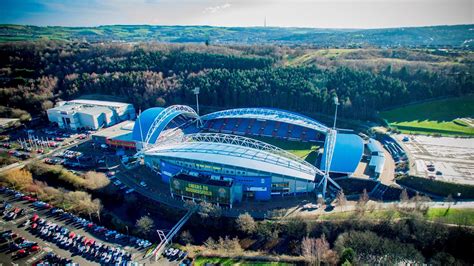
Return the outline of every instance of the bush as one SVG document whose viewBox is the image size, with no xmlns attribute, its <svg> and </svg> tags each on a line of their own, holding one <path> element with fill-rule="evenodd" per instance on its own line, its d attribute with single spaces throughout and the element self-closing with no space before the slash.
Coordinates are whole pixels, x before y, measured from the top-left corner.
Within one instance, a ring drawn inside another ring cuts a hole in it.
<svg viewBox="0 0 474 266">
<path fill-rule="evenodd" d="M 8 171 L 0 176 L 0 181 L 17 190 L 22 190 L 26 188 L 27 186 L 32 184 L 33 182 L 32 174 L 28 171 L 24 169 L 14 169 Z"/>
<path fill-rule="evenodd" d="M 474 186 L 470 185 L 466 185 L 460 184 L 450 183 L 412 176 L 408 176 L 397 180 L 397 183 L 410 188 L 423 192 L 434 194 L 442 197 L 446 197 L 451 194 L 454 198 L 467 199 L 474 199 Z M 457 196 L 458 193 L 462 193 L 460 197 Z"/>
</svg>

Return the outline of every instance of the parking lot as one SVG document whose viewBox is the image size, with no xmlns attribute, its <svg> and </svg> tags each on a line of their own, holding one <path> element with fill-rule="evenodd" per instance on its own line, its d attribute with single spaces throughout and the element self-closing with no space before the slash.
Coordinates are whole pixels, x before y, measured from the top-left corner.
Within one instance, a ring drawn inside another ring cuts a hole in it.
<svg viewBox="0 0 474 266">
<path fill-rule="evenodd" d="M 0 246 L 0 263 L 9 263 L 13 261 L 19 264 L 33 264 L 51 253 L 65 259 L 72 259 L 72 262 L 82 265 L 113 264 L 118 265 L 139 265 L 132 261 L 141 260 L 146 249 L 151 243 L 137 238 L 126 236 L 92 223 L 84 219 L 65 212 L 60 209 L 40 203 L 33 198 L 16 194 L 10 190 L 3 188 L 0 194 L 1 210 L 4 214 L 0 220 L 0 230 L 2 242 Z M 20 250 L 25 253 L 18 258 Z M 19 214 L 10 217 L 11 212 Z M 17 241 L 18 245 L 14 245 Z M 19 245 L 27 245 L 25 247 Z M 34 250 L 30 250 L 34 246 Z"/>
<path fill-rule="evenodd" d="M 443 137 L 417 136 L 409 136 L 400 134 L 395 136 L 408 152 L 411 160 L 411 174 L 418 176 L 441 181 L 474 185 L 474 139 Z"/>
</svg>

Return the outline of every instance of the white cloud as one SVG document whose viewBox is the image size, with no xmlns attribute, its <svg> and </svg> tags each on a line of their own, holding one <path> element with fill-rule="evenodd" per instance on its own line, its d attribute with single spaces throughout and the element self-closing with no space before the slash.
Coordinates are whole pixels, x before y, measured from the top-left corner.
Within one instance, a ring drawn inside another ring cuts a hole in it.
<svg viewBox="0 0 474 266">
<path fill-rule="evenodd" d="M 213 14 L 225 9 L 229 8 L 231 5 L 230 3 L 226 3 L 222 5 L 211 6 L 207 7 L 203 10 L 203 13 L 209 13 Z"/>
</svg>

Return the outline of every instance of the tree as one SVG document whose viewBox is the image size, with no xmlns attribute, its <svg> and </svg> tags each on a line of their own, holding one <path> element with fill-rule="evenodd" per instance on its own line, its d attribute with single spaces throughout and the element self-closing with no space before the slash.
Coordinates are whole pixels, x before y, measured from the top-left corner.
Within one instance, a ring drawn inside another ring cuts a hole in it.
<svg viewBox="0 0 474 266">
<path fill-rule="evenodd" d="M 409 201 L 409 197 L 406 189 L 404 188 L 401 193 L 400 195 L 400 199 L 401 203 L 407 203 Z"/>
<path fill-rule="evenodd" d="M 342 253 L 341 258 L 341 262 L 349 262 L 351 264 L 353 263 L 356 255 L 353 249 L 349 247 L 350 248 L 345 248 Z"/>
<path fill-rule="evenodd" d="M 318 197 L 317 199 L 317 203 L 321 208 L 325 208 L 326 204 L 326 203 L 323 197 Z"/>
<path fill-rule="evenodd" d="M 320 265 L 322 261 L 330 264 L 337 264 L 337 257 L 335 252 L 331 250 L 329 244 L 326 239 L 324 233 L 320 238 L 314 239 L 316 238 L 309 238 L 307 237 L 303 238 L 301 246 L 302 251 L 302 255 L 313 265 Z"/>
<path fill-rule="evenodd" d="M 337 203 L 341 208 L 342 210 L 343 208 L 347 203 L 347 200 L 343 191 L 344 190 L 340 190 L 337 195 L 336 198 Z"/>
<path fill-rule="evenodd" d="M 192 235 L 189 230 L 185 230 L 181 232 L 180 237 L 181 241 L 185 244 L 187 245 L 188 244 L 192 244 L 193 241 L 194 243 L 194 239 Z"/>
<path fill-rule="evenodd" d="M 454 200 L 451 194 L 449 194 L 445 199 L 445 201 L 448 205 L 447 212 L 448 212 L 452 205 L 454 201 Z"/>
<path fill-rule="evenodd" d="M 141 218 L 137 220 L 135 226 L 138 232 L 139 233 L 144 236 L 146 236 L 152 232 L 154 228 L 155 227 L 154 222 L 149 216 L 142 216 Z"/>
<path fill-rule="evenodd" d="M 257 225 L 255 221 L 251 215 L 246 212 L 247 213 L 241 214 L 240 214 L 236 220 L 236 224 L 237 228 L 239 231 L 249 235 L 254 233 L 256 231 Z"/>
<path fill-rule="evenodd" d="M 110 184 L 110 180 L 108 179 L 104 173 L 97 172 L 93 171 L 89 171 L 84 174 L 84 178 L 86 181 L 86 186 L 90 189 L 100 189 L 105 187 Z"/>
<path fill-rule="evenodd" d="M 362 212 L 364 212 L 367 204 L 369 200 L 369 196 L 366 189 L 364 188 L 363 192 L 360 196 L 358 201 L 356 205 L 356 210 Z"/>
<path fill-rule="evenodd" d="M 205 219 L 210 217 L 213 218 L 219 218 L 221 215 L 221 208 L 211 203 L 205 202 L 204 201 L 199 204 L 199 208 L 198 213 L 201 218 Z"/>
<path fill-rule="evenodd" d="M 1 181 L 6 183 L 10 186 L 17 190 L 19 190 L 23 189 L 27 186 L 32 184 L 33 180 L 31 172 L 28 171 L 24 169 L 12 169 L 14 170 L 10 170 L 4 174 L 0 175 L 0 179 Z"/>
</svg>

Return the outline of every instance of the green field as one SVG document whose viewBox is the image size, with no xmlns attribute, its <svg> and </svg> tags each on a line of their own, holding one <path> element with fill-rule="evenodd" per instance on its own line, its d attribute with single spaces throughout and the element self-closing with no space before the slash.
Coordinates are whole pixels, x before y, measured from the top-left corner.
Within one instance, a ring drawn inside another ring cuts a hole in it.
<svg viewBox="0 0 474 266">
<path fill-rule="evenodd" d="M 452 208 L 430 208 L 424 216 L 425 220 L 431 221 L 450 224 L 474 226 L 474 209 L 470 208 L 460 208 L 456 209 Z M 368 211 L 363 214 L 363 219 L 374 220 L 399 219 L 410 218 L 410 213 L 409 213 L 395 209 L 387 209 L 385 210 L 380 210 Z M 348 211 L 344 212 L 337 212 L 321 215 L 317 219 L 327 221 L 344 220 L 355 219 L 359 214 L 353 211 Z"/>
<path fill-rule="evenodd" d="M 235 265 L 248 266 L 252 265 L 263 266 L 285 266 L 294 265 L 292 264 L 280 262 L 266 262 L 256 261 L 240 260 L 231 258 L 207 257 L 199 257 L 195 259 L 194 264 L 196 266 L 202 266 L 207 264 L 208 263 L 215 265 L 228 266 Z"/>
<path fill-rule="evenodd" d="M 428 134 L 439 134 L 447 136 L 474 136 L 474 127 L 458 120 L 459 118 L 474 117 L 474 95 L 470 95 L 462 97 L 431 101 L 424 103 L 416 104 L 385 111 L 380 113 L 381 117 L 386 120 L 389 125 L 398 129 L 403 133 Z"/>
<path fill-rule="evenodd" d="M 315 143 L 304 142 L 294 141 L 279 139 L 268 137 L 261 137 L 251 136 L 251 138 L 273 145 L 293 154 L 311 163 L 315 162 L 317 155 L 317 150 L 321 147 Z"/>
<path fill-rule="evenodd" d="M 444 223 L 453 224 L 463 225 L 467 225 L 471 226 L 474 225 L 474 209 L 458 209 L 448 208 L 450 209 L 444 208 L 430 208 L 427 213 L 426 216 L 429 220 L 436 221 Z"/>
</svg>

